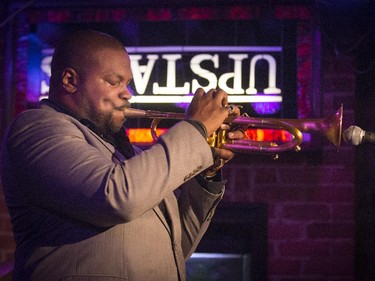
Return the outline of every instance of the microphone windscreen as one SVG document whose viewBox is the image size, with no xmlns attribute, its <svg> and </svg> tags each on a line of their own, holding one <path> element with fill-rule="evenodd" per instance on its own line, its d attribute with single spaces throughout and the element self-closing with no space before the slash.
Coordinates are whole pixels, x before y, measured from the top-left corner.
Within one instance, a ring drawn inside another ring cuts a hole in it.
<svg viewBox="0 0 375 281">
<path fill-rule="evenodd" d="M 355 145 L 359 145 L 362 141 L 364 135 L 364 131 L 360 128 L 356 126 L 351 126 L 343 132 L 343 139 L 349 144 Z"/>
</svg>

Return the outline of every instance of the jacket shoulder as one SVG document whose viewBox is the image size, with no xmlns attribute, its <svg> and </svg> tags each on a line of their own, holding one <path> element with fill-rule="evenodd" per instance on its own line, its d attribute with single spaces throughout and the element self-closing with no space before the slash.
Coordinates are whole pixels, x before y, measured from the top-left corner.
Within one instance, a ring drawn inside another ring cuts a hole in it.
<svg viewBox="0 0 375 281">
<path fill-rule="evenodd" d="M 52 109 L 29 109 L 22 112 L 14 118 L 8 127 L 5 134 L 4 141 L 13 141 L 17 142 L 38 136 L 38 138 L 47 137 L 54 135 L 66 135 L 68 131 L 71 134 L 77 134 L 82 135 L 82 129 L 78 129 L 84 126 L 78 120 L 66 114 L 58 112 Z"/>
<path fill-rule="evenodd" d="M 74 118 L 66 114 L 62 113 L 59 112 L 51 108 L 36 108 L 34 109 L 29 109 L 22 112 L 17 115 L 13 120 L 10 125 L 10 127 L 20 124 L 26 123 L 30 123 L 33 121 L 38 121 L 38 123 L 42 122 L 40 123 L 46 122 L 50 119 L 59 120 L 63 121 L 64 120 L 71 120 L 69 121 L 75 120 Z"/>
</svg>

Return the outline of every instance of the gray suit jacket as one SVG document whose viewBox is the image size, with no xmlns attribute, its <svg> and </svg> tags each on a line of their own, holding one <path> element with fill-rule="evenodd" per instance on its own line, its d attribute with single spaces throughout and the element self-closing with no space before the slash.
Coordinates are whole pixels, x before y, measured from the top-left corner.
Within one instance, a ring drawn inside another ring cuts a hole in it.
<svg viewBox="0 0 375 281">
<path fill-rule="evenodd" d="M 39 109 L 33 109 L 21 113 L 12 124 L 3 143 L 1 159 L 1 175 L 7 204 L 13 225 L 16 245 L 14 277 L 16 281 L 31 280 L 44 281 L 65 280 L 81 280 L 102 281 L 107 280 L 168 281 L 185 280 L 185 262 L 194 251 L 207 228 L 216 206 L 223 196 L 224 184 L 220 194 L 215 194 L 202 187 L 196 175 L 213 164 L 212 153 L 204 138 L 189 122 L 181 121 L 165 133 L 153 147 L 128 160 L 111 145 L 70 115 L 60 113 L 46 104 Z M 159 208 L 160 202 L 164 202 L 165 213 Z"/>
</svg>

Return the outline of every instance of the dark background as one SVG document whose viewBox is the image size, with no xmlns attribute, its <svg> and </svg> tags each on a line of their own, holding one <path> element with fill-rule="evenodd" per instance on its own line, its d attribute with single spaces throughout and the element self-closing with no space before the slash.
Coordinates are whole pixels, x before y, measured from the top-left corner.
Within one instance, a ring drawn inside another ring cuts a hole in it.
<svg viewBox="0 0 375 281">
<path fill-rule="evenodd" d="M 267 279 L 271 281 L 302 280 L 373 281 L 375 274 L 375 154 L 373 145 L 364 145 L 353 147 L 343 144 L 339 153 L 330 144 L 326 144 L 317 151 L 285 154 L 276 162 L 264 156 L 238 156 L 223 172 L 229 177 L 224 201 L 249 204 L 260 203 L 267 205 Z M 334 0 L 307 1 L 192 1 L 89 1 L 0 1 L 0 94 L 1 136 L 17 108 L 24 106 L 19 96 L 14 96 L 15 88 L 24 86 L 12 84 L 18 74 L 14 70 L 18 67 L 12 59 L 16 57 L 15 46 L 23 42 L 17 35 L 24 26 L 19 24 L 25 11 L 36 8 L 41 12 L 52 9 L 71 11 L 108 8 L 136 8 L 155 9 L 159 18 L 169 11 L 195 7 L 200 11 L 203 7 L 207 13 L 219 7 L 245 7 L 253 5 L 261 8 L 262 12 L 256 19 L 273 22 L 281 8 L 296 17 L 295 12 L 300 7 L 308 7 L 312 14 L 315 26 L 319 31 L 315 35 L 321 38 L 320 60 L 312 62 L 320 69 L 315 85 L 319 85 L 319 95 L 314 95 L 315 102 L 318 101 L 318 116 L 328 116 L 335 112 L 340 105 L 344 103 L 344 129 L 353 123 L 368 131 L 375 132 L 375 93 L 374 89 L 375 73 L 375 10 L 373 1 Z M 12 260 L 15 245 L 3 197 L 0 191 L 0 261 Z M 209 38 L 209 34 L 199 34 L 199 29 L 193 35 L 199 38 Z"/>
</svg>

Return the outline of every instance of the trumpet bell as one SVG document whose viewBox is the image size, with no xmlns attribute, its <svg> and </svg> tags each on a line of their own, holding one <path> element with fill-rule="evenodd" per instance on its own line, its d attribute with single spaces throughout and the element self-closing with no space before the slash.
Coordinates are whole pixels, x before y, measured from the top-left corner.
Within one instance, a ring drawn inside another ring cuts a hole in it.
<svg viewBox="0 0 375 281">
<path fill-rule="evenodd" d="M 303 140 L 303 136 L 302 133 L 316 132 L 322 135 L 337 147 L 338 151 L 341 145 L 342 131 L 343 107 L 342 104 L 335 114 L 328 118 L 322 119 L 294 119 L 256 118 L 239 116 L 233 119 L 232 123 L 235 124 L 248 125 L 249 128 L 258 128 L 280 130 L 286 131 L 292 135 L 292 140 L 284 143 L 278 144 L 274 142 L 263 142 L 248 140 L 229 141 L 225 138 L 221 138 L 222 142 L 217 144 L 216 146 L 221 147 L 235 151 L 246 153 L 246 152 L 267 153 L 275 154 L 290 150 L 300 151 Z"/>
<path fill-rule="evenodd" d="M 338 147 L 338 149 L 340 148 L 342 137 L 342 130 L 343 110 L 343 105 L 341 105 L 340 109 L 330 118 L 322 122 L 324 126 L 322 129 L 327 139 L 333 143 L 334 145 Z"/>
</svg>

